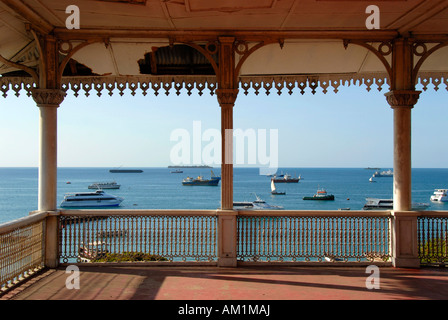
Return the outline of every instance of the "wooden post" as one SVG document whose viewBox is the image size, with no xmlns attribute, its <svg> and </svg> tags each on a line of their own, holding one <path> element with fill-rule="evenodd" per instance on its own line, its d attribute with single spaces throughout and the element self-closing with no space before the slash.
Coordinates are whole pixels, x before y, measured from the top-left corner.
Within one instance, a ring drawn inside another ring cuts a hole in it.
<svg viewBox="0 0 448 320">
<path fill-rule="evenodd" d="M 237 84 L 235 80 L 235 61 L 233 45 L 234 45 L 234 37 L 223 37 L 219 38 L 220 44 L 219 70 L 218 79 L 218 88 L 216 91 L 219 104 L 221 108 L 221 128 L 222 146 L 221 179 L 221 209 L 226 210 L 233 210 L 233 109 L 238 93 Z"/>
<path fill-rule="evenodd" d="M 391 91 L 386 94 L 387 101 L 393 109 L 394 123 L 394 164 L 393 193 L 394 209 L 391 226 L 392 238 L 392 242 L 391 246 L 392 262 L 395 267 L 419 267 L 417 236 L 417 214 L 409 212 L 412 208 L 412 188 L 411 173 L 412 169 L 411 154 L 411 115 L 412 109 L 418 100 L 420 92 L 415 90 L 415 83 L 413 83 L 413 70 L 414 66 L 413 59 L 414 55 L 412 45 L 407 39 L 397 39 L 393 47 L 392 68 Z"/>
<path fill-rule="evenodd" d="M 218 266 L 223 267 L 237 267 L 237 212 L 233 210 L 233 109 L 238 93 L 238 85 L 235 79 L 234 37 L 222 37 L 218 39 L 220 44 L 219 59 L 218 88 L 216 91 L 219 104 L 221 108 L 221 126 L 222 148 L 221 171 L 221 210 L 218 211 Z"/>
</svg>

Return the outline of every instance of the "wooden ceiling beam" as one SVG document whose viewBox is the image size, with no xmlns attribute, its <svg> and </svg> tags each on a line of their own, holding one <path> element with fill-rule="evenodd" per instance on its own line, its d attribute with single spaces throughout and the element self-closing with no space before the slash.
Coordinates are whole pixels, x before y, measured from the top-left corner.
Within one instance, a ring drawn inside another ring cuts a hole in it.
<svg viewBox="0 0 448 320">
<path fill-rule="evenodd" d="M 24 3 L 20 0 L 0 0 L 5 6 L 13 10 L 17 14 L 24 18 L 28 22 L 38 31 L 43 34 L 49 34 L 54 28 L 54 26 L 42 17 L 31 8 Z"/>
<path fill-rule="evenodd" d="M 239 40 L 252 41 L 259 41 L 283 39 L 345 39 L 372 41 L 384 41 L 391 40 L 399 36 L 398 32 L 391 30 L 359 31 L 311 31 L 273 31 L 267 30 L 259 31 L 223 30 L 200 31 L 190 30 L 181 31 L 153 30 L 118 29 L 114 30 L 106 29 L 89 29 L 85 28 L 76 30 L 69 30 L 65 28 L 54 28 L 54 35 L 61 40 L 87 40 L 103 38 L 127 38 L 131 39 L 158 38 L 172 39 L 176 41 L 214 41 L 221 36 L 233 36 Z"/>
</svg>

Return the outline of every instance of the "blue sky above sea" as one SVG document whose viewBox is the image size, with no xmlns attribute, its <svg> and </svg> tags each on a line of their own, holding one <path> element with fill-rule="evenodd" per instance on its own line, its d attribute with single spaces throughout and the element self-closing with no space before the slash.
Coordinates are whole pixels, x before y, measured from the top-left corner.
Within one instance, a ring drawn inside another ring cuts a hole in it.
<svg viewBox="0 0 448 320">
<path fill-rule="evenodd" d="M 393 111 L 388 105 L 384 96 L 385 90 L 379 92 L 374 86 L 369 93 L 364 86 L 339 87 L 339 93 L 330 92 L 324 94 L 319 90 L 314 96 L 309 90 L 303 95 L 296 91 L 292 96 L 286 93 L 280 96 L 273 90 L 270 95 L 249 93 L 246 97 L 241 91 L 234 108 L 234 129 L 278 129 L 278 167 L 370 167 L 391 168 L 393 164 Z M 87 98 L 82 94 L 75 98 L 70 92 L 58 111 L 58 166 L 65 167 L 163 167 L 173 164 L 170 158 L 170 151 L 176 143 L 169 140 L 173 130 L 184 129 L 191 132 L 195 121 L 200 121 L 202 130 L 220 129 L 220 108 L 216 99 L 207 92 L 200 96 L 194 91 L 190 97 L 184 92 L 178 96 L 173 92 L 167 96 L 162 93 L 155 97 L 152 93 L 145 96 L 138 92 L 134 97 L 128 90 L 122 97 L 117 92 L 111 97 L 105 91 L 101 97 L 92 94 Z M 0 99 L 0 109 L 3 115 L 0 119 L 0 167 L 38 167 L 39 131 L 39 111 L 32 99 L 23 92 L 18 98 L 11 91 L 8 97 Z M 421 96 L 412 113 L 412 167 L 425 168 L 447 168 L 448 151 L 446 136 L 446 122 L 448 118 L 448 90 L 428 88 Z"/>
</svg>

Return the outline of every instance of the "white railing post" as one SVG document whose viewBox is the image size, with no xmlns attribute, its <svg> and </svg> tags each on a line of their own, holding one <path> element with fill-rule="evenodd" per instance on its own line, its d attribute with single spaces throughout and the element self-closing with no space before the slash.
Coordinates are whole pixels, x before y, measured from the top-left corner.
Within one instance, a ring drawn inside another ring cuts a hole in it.
<svg viewBox="0 0 448 320">
<path fill-rule="evenodd" d="M 238 211 L 230 210 L 218 210 L 218 267 L 237 267 L 237 219 Z"/>
<path fill-rule="evenodd" d="M 393 211 L 392 214 L 391 243 L 391 256 L 393 267 L 414 268 L 420 268 L 420 261 L 418 255 L 418 231 L 417 218 L 420 214 L 420 212 L 410 212 L 412 211 L 401 212 Z"/>
</svg>

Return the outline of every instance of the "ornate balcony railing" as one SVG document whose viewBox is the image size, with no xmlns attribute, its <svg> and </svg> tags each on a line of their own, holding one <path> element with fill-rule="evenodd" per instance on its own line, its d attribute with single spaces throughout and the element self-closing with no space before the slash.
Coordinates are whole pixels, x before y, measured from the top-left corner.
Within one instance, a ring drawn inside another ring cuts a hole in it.
<svg viewBox="0 0 448 320">
<path fill-rule="evenodd" d="M 46 213 L 41 213 L 23 218 L 0 225 L 0 292 L 6 290 L 43 267 L 44 265 L 44 233 Z"/>
<path fill-rule="evenodd" d="M 439 212 L 428 212 L 428 213 L 417 218 L 418 228 L 418 250 L 420 262 L 423 265 L 446 265 L 448 261 L 448 214 Z"/>
<path fill-rule="evenodd" d="M 34 212 L 30 216 L 0 225 L 0 290 L 5 291 L 36 271 L 53 262 L 54 257 L 61 263 L 70 264 L 97 261 L 103 263 L 110 254 L 118 259 L 131 253 L 138 258 L 160 261 L 167 260 L 166 264 L 177 263 L 219 265 L 220 259 L 233 259 L 242 265 L 264 262 L 269 263 L 297 264 L 322 263 L 341 261 L 341 266 L 350 263 L 389 264 L 401 249 L 394 243 L 397 219 L 402 219 L 407 224 L 415 224 L 415 236 L 406 233 L 405 236 L 415 240 L 420 265 L 446 265 L 448 258 L 448 211 L 405 212 L 373 211 L 246 211 L 194 210 L 64 210 L 55 212 Z M 406 253 L 413 244 L 404 244 Z M 50 239 L 57 239 L 57 245 L 49 243 Z M 57 218 L 58 224 L 50 222 Z M 58 226 L 54 231 L 52 226 Z"/>
<path fill-rule="evenodd" d="M 59 247 L 60 258 L 63 263 L 91 261 L 103 261 L 108 257 L 125 255 L 132 252 L 149 256 L 156 260 L 181 261 L 212 261 L 217 259 L 216 245 L 217 241 L 217 220 L 216 211 L 198 210 L 102 210 L 66 210 L 61 211 L 59 231 L 60 236 Z"/>
<path fill-rule="evenodd" d="M 390 261 L 390 212 L 372 212 L 368 214 L 361 212 L 342 213 L 338 211 L 334 212 L 301 212 L 294 211 L 278 213 L 266 213 L 258 212 L 256 216 L 249 213 L 241 213 L 238 217 L 238 259 L 253 261 L 315 261 L 319 262 L 326 261 L 352 261 L 356 262 L 365 261 L 376 261 L 383 262 Z"/>
</svg>

